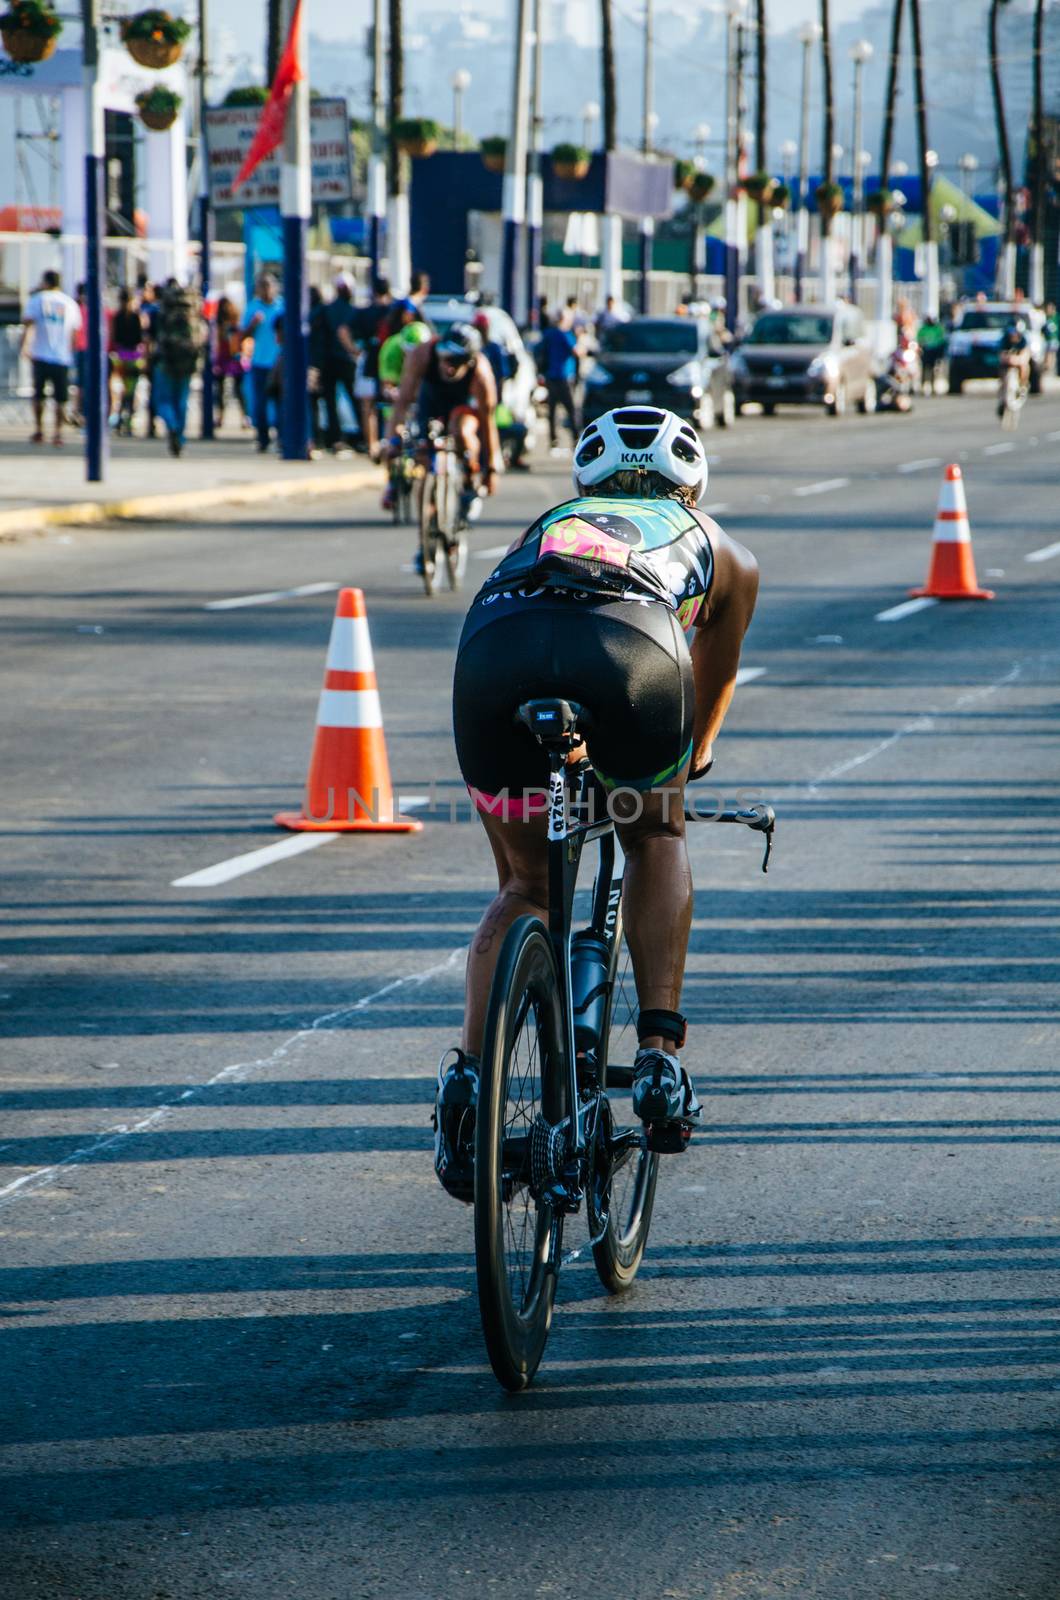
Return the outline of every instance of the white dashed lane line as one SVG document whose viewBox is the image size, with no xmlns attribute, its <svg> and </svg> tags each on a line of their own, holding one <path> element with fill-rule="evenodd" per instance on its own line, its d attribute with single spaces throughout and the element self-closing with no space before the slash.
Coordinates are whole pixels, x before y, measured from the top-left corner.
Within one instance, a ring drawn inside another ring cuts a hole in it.
<svg viewBox="0 0 1060 1600">
<path fill-rule="evenodd" d="M 801 485 L 794 488 L 793 493 L 796 497 L 807 497 L 834 491 L 848 486 L 851 480 L 845 476 L 821 481 L 805 485 Z"/>
<path fill-rule="evenodd" d="M 882 622 L 893 622 L 934 606 L 938 603 L 936 599 L 929 597 L 921 597 L 908 600 L 885 610 L 875 615 L 875 620 Z"/>
<path fill-rule="evenodd" d="M 207 602 L 203 608 L 209 611 L 222 611 L 274 603 L 282 600 L 334 592 L 342 586 L 338 583 L 329 581 L 308 584 L 285 590 L 265 592 Z"/>
<path fill-rule="evenodd" d="M 170 886 L 184 888 L 205 888 L 217 886 L 285 859 L 304 853 L 341 837 L 340 832 L 330 831 L 299 833 L 268 846 L 230 858 L 172 881 Z M 427 796 L 395 796 L 395 810 L 408 811 L 425 807 L 430 802 Z"/>
<path fill-rule="evenodd" d="M 898 464 L 896 470 L 898 474 L 908 474 L 931 468 L 939 467 L 943 464 L 941 458 L 924 458 Z"/>
<path fill-rule="evenodd" d="M 1035 563 L 1046 561 L 1060 554 L 1060 542 L 1056 542 L 1024 555 L 1025 561 Z"/>
<path fill-rule="evenodd" d="M 1014 442 L 1008 441 L 1002 441 L 983 447 L 982 453 L 987 456 L 1010 452 L 1014 451 L 1016 447 Z"/>
<path fill-rule="evenodd" d="M 737 687 L 756 680 L 765 675 L 768 669 L 764 667 L 741 667 L 737 672 L 735 683 Z"/>
</svg>

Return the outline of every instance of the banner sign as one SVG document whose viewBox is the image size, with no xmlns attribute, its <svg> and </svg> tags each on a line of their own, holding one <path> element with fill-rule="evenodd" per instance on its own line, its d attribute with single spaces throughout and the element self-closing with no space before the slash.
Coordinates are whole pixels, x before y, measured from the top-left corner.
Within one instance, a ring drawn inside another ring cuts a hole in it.
<svg viewBox="0 0 1060 1600">
<path fill-rule="evenodd" d="M 280 161 L 278 153 L 262 161 L 234 195 L 231 186 L 244 161 L 255 136 L 263 106 L 212 108 L 206 113 L 210 201 L 214 207 L 250 208 L 280 204 Z M 352 187 L 348 112 L 346 99 L 313 99 L 310 103 L 310 123 L 312 198 L 315 203 L 342 202 L 351 199 Z"/>
</svg>

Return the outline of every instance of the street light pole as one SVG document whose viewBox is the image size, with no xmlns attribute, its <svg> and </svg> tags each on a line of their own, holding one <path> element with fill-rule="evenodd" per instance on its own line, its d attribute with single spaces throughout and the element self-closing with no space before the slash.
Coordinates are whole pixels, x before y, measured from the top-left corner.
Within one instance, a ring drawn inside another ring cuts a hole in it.
<svg viewBox="0 0 1060 1600">
<path fill-rule="evenodd" d="M 725 320 L 728 331 L 734 334 L 738 319 L 739 277 L 739 247 L 738 231 L 740 207 L 735 192 L 738 177 L 739 157 L 739 100 L 737 30 L 746 0 L 726 0 L 726 89 L 725 104 L 726 126 L 724 174 L 725 197 Z"/>
<path fill-rule="evenodd" d="M 643 105 L 642 152 L 646 161 L 651 157 L 653 149 L 654 115 L 654 0 L 645 0 L 643 71 Z M 641 315 L 647 315 L 650 304 L 650 281 L 654 227 L 654 216 L 641 216 L 639 228 L 639 243 L 640 247 L 639 308 Z"/>
<path fill-rule="evenodd" d="M 502 197 L 503 230 L 501 276 L 501 304 L 514 317 L 517 311 L 516 285 L 520 235 L 525 219 L 527 152 L 528 63 L 527 58 L 527 0 L 516 0 L 516 34 L 513 67 L 512 107 Z"/>
<path fill-rule="evenodd" d="M 533 0 L 533 46 L 530 103 L 529 148 L 526 187 L 527 220 L 526 243 L 526 275 L 527 319 L 531 328 L 538 329 L 540 320 L 537 281 L 542 255 L 543 213 L 542 140 L 543 44 L 542 34 L 543 18 L 542 0 Z"/>
<path fill-rule="evenodd" d="M 85 233 L 86 247 L 85 294 L 87 317 L 86 342 L 86 393 L 82 403 L 85 420 L 86 479 L 90 482 L 103 482 L 107 449 L 104 364 L 102 240 L 104 205 L 105 136 L 103 106 L 99 90 L 99 0 L 82 0 L 83 46 L 83 83 L 86 120 L 85 157 Z"/>
<path fill-rule="evenodd" d="M 809 246 L 808 170 L 809 154 L 808 144 L 812 61 L 812 48 L 820 37 L 820 25 L 812 22 L 804 25 L 799 35 L 803 51 L 802 68 L 798 179 L 796 200 L 797 224 L 795 273 L 795 294 L 797 303 L 802 301 Z"/>
<path fill-rule="evenodd" d="M 458 68 L 453 74 L 451 81 L 453 96 L 453 149 L 459 149 L 463 135 L 463 102 L 464 96 L 472 81 L 471 74 L 466 68 Z"/>
<path fill-rule="evenodd" d="M 386 166 L 385 143 L 383 0 L 373 0 L 371 111 L 372 115 L 371 144 L 367 175 L 369 230 L 368 240 L 372 282 L 381 277 L 381 263 L 383 251 L 383 230 L 386 213 Z"/>
<path fill-rule="evenodd" d="M 856 305 L 864 242 L 863 166 L 861 160 L 862 130 L 862 74 L 865 63 L 874 55 L 872 44 L 863 38 L 851 47 L 849 54 L 853 67 L 853 139 L 852 172 L 853 182 L 850 259 L 849 264 L 851 302 Z"/>
<path fill-rule="evenodd" d="M 199 154 L 200 176 L 199 199 L 200 272 L 201 295 L 205 307 L 211 296 L 213 223 L 209 192 L 207 124 L 208 22 L 207 0 L 198 0 L 198 19 L 199 49 L 197 67 L 199 122 Z M 205 442 L 214 439 L 214 322 L 206 318 L 207 337 L 201 387 L 201 437 Z"/>
<path fill-rule="evenodd" d="M 283 238 L 284 283 L 284 337 L 281 436 L 283 457 L 290 460 L 305 460 L 308 452 L 308 412 L 306 402 L 308 379 L 308 290 L 305 271 L 307 235 L 311 211 L 310 144 L 309 135 L 309 85 L 303 72 L 294 85 L 287 111 L 282 151 L 280 192 Z M 284 38 L 289 37 L 293 25 L 297 22 L 297 38 L 293 41 L 297 62 L 306 63 L 305 0 L 284 0 Z"/>
</svg>

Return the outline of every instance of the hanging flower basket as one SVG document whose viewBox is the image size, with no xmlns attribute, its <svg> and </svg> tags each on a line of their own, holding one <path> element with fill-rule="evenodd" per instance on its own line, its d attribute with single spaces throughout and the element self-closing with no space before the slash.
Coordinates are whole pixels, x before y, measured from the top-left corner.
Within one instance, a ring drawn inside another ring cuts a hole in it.
<svg viewBox="0 0 1060 1600">
<path fill-rule="evenodd" d="M 503 173 L 505 169 L 507 148 L 507 139 L 500 136 L 491 136 L 482 140 L 480 144 L 480 152 L 481 158 L 487 170 L 497 173 Z"/>
<path fill-rule="evenodd" d="M 175 123 L 183 101 L 180 95 L 162 86 L 157 86 L 137 95 L 135 100 L 141 120 L 145 127 L 153 131 L 166 131 Z"/>
<path fill-rule="evenodd" d="M 767 172 L 761 171 L 748 176 L 744 181 L 744 188 L 748 196 L 753 200 L 761 204 L 767 204 L 771 201 L 777 185 L 776 180 Z"/>
<path fill-rule="evenodd" d="M 690 191 L 692 182 L 697 173 L 697 169 L 694 162 L 686 159 L 679 158 L 674 161 L 673 174 L 673 182 L 676 190 Z"/>
<path fill-rule="evenodd" d="M 19 0 L 0 18 L 0 34 L 5 49 L 12 60 L 21 64 L 37 63 L 50 57 L 54 52 L 63 24 L 54 10 L 39 0 Z"/>
<path fill-rule="evenodd" d="M 771 194 L 769 202 L 774 208 L 783 210 L 789 207 L 791 199 L 791 192 L 789 186 L 781 182 L 777 183 Z"/>
<path fill-rule="evenodd" d="M 840 184 L 826 182 L 819 185 L 815 192 L 815 198 L 818 210 L 822 216 L 833 217 L 839 214 L 844 208 L 844 195 Z"/>
<path fill-rule="evenodd" d="M 432 119 L 418 118 L 398 120 L 394 125 L 394 135 L 398 148 L 408 156 L 421 158 L 433 155 L 438 148 L 441 131 L 439 124 Z"/>
<path fill-rule="evenodd" d="M 696 203 L 702 203 L 708 199 L 716 185 L 716 180 L 713 174 L 697 170 L 693 174 L 687 187 L 692 200 Z"/>
<path fill-rule="evenodd" d="M 890 196 L 890 192 L 878 188 L 868 193 L 865 198 L 866 209 L 875 216 L 881 218 L 889 214 L 892 209 L 893 203 Z"/>
<path fill-rule="evenodd" d="M 588 174 L 591 163 L 591 156 L 589 151 L 583 147 L 567 143 L 560 143 L 551 151 L 551 160 L 554 172 L 558 179 L 580 181 Z"/>
<path fill-rule="evenodd" d="M 122 38 L 130 55 L 139 65 L 152 70 L 160 70 L 170 66 L 180 59 L 184 45 L 191 32 L 189 24 L 182 19 L 173 17 L 164 10 L 148 9 L 133 16 L 122 24 Z"/>
</svg>

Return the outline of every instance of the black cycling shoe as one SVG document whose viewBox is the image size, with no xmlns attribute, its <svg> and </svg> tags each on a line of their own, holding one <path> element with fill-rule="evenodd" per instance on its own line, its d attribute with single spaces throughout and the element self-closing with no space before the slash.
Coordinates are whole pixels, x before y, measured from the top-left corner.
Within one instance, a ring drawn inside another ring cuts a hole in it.
<svg viewBox="0 0 1060 1600">
<path fill-rule="evenodd" d="M 432 1121 L 435 1132 L 435 1172 L 447 1193 L 467 1203 L 474 1199 L 474 1163 L 475 1119 L 479 1085 L 479 1061 L 456 1047 L 443 1056 L 438 1072 L 438 1085 Z"/>
<path fill-rule="evenodd" d="M 693 1125 L 701 1117 L 701 1106 L 690 1079 L 676 1056 L 654 1048 L 641 1048 L 634 1063 L 633 1112 L 646 1125 L 649 1149 L 657 1153 L 676 1153 L 685 1149 L 689 1142 Z"/>
</svg>

